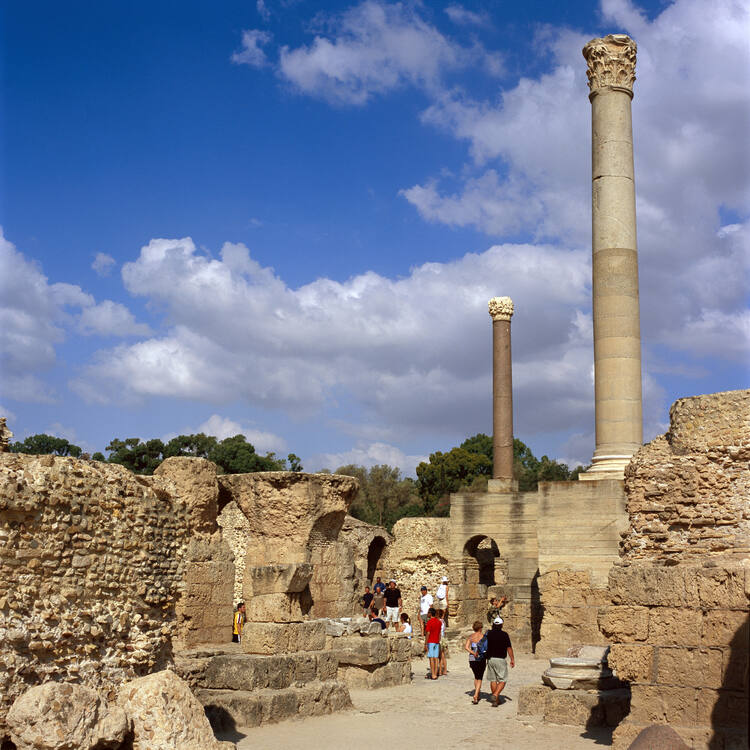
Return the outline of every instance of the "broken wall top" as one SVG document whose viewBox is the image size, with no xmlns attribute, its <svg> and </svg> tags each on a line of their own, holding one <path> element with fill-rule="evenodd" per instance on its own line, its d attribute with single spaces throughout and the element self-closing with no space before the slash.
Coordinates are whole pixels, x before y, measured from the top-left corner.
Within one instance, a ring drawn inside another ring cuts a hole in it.
<svg viewBox="0 0 750 750">
<path fill-rule="evenodd" d="M 749 557 L 750 553 L 750 406 L 750 389 L 713 394 L 678 400 L 670 409 L 670 431 L 639 449 L 626 470 L 625 482 L 630 525 L 624 535 L 622 549 L 624 560 L 650 559 L 671 563 L 709 556 Z"/>
</svg>

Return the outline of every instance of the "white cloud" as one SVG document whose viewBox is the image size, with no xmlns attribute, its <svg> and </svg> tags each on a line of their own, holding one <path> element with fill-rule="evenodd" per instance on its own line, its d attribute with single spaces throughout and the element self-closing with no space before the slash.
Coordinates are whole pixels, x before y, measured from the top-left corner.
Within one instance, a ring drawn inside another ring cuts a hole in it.
<svg viewBox="0 0 750 750">
<path fill-rule="evenodd" d="M 642 327 L 645 343 L 675 348 L 698 357 L 720 355 L 734 360 L 748 355 L 747 302 L 750 238 L 745 223 L 750 197 L 750 153 L 746 146 L 750 126 L 750 52 L 745 33 L 750 24 L 750 7 L 732 0 L 716 2 L 708 16 L 701 0 L 677 0 L 651 22 L 628 0 L 605 0 L 601 8 L 606 21 L 633 34 L 639 45 L 633 112 L 641 291 Z M 582 45 L 591 35 L 546 29 L 536 42 L 552 55 L 552 69 L 537 78 L 524 78 L 493 101 L 477 101 L 458 91 L 441 94 L 423 114 L 423 121 L 466 142 L 472 159 L 458 188 L 441 186 L 434 177 L 400 192 L 427 220 L 453 226 L 471 226 L 496 237 L 527 233 L 538 239 L 586 247 L 590 245 L 590 117 Z M 737 212 L 743 220 L 719 230 L 721 211 Z"/>
<path fill-rule="evenodd" d="M 108 254 L 99 252 L 96 255 L 92 263 L 91 267 L 99 276 L 104 277 L 109 275 L 116 264 L 116 262 L 114 258 Z"/>
<path fill-rule="evenodd" d="M 408 85 L 431 91 L 440 90 L 444 73 L 476 64 L 492 75 L 497 75 L 503 67 L 499 54 L 487 52 L 478 42 L 469 47 L 462 47 L 445 36 L 434 26 L 423 19 L 414 5 L 367 0 L 329 21 L 329 36 L 317 35 L 311 44 L 293 49 L 287 46 L 281 46 L 278 73 L 300 92 L 326 99 L 337 104 L 362 105 L 373 97 Z"/>
<path fill-rule="evenodd" d="M 333 471 L 345 465 L 352 464 L 359 465 L 369 468 L 378 465 L 386 465 L 399 467 L 404 476 L 415 476 L 415 469 L 420 462 L 428 460 L 428 456 L 407 455 L 400 449 L 395 446 L 379 442 L 358 445 L 348 451 L 337 453 L 325 453 L 312 456 L 306 463 L 306 471 L 318 471 L 323 468 L 327 468 Z"/>
<path fill-rule="evenodd" d="M 486 27 L 491 25 L 491 21 L 487 13 L 477 13 L 469 10 L 459 5 L 452 5 L 445 8 L 444 11 L 453 23 L 460 25 L 481 26 Z"/>
<path fill-rule="evenodd" d="M 272 37 L 271 33 L 263 30 L 244 30 L 242 36 L 242 49 L 232 55 L 232 61 L 238 64 L 246 64 L 252 67 L 262 67 L 269 63 L 262 47 L 266 45 L 271 41 Z"/>
<path fill-rule="evenodd" d="M 256 8 L 258 13 L 264 21 L 268 21 L 270 19 L 271 13 L 264 0 L 256 0 Z"/>
<path fill-rule="evenodd" d="M 240 434 L 244 435 L 249 443 L 253 445 L 258 453 L 274 452 L 278 454 L 286 451 L 287 443 L 283 438 L 270 432 L 259 430 L 245 426 L 227 417 L 223 417 L 217 414 L 213 414 L 195 430 L 191 430 L 190 434 L 201 432 L 205 434 L 214 436 L 220 440 Z"/>
<path fill-rule="evenodd" d="M 408 277 L 394 281 L 371 272 L 340 282 L 323 278 L 294 290 L 251 258 L 245 246 L 226 244 L 217 260 L 199 254 L 191 240 L 154 240 L 142 249 L 139 259 L 122 267 L 126 288 L 164 311 L 170 328 L 161 335 L 100 352 L 73 386 L 88 398 L 103 401 L 165 396 L 224 404 L 239 398 L 252 405 L 304 415 L 327 410 L 335 419 L 335 401 L 344 397 L 359 405 L 365 422 L 412 434 L 426 431 L 487 430 L 490 383 L 488 298 L 508 293 L 518 301 L 514 325 L 514 355 L 518 367 L 529 369 L 531 387 L 520 378 L 517 397 L 531 422 L 565 426 L 590 419 L 590 383 L 580 375 L 590 370 L 591 352 L 588 312 L 588 256 L 582 251 L 561 252 L 549 246 L 505 245 L 449 263 L 428 263 L 413 269 Z M 544 298 L 544 306 L 529 302 Z"/>
<path fill-rule="evenodd" d="M 117 336 L 121 337 L 149 335 L 152 331 L 148 325 L 137 323 L 131 311 L 121 304 L 106 300 L 98 304 L 94 304 L 84 307 L 79 318 L 79 330 L 85 335 L 95 334 L 102 336 Z"/>
</svg>

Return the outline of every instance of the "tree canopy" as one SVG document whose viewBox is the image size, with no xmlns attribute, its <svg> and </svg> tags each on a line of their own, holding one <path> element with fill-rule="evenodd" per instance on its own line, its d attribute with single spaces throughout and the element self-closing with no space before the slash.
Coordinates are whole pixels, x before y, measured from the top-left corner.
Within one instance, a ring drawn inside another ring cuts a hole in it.
<svg viewBox="0 0 750 750">
<path fill-rule="evenodd" d="M 77 458 L 81 457 L 82 453 L 82 449 L 78 446 L 70 443 L 68 440 L 46 434 L 38 434 L 30 436 L 19 442 L 14 442 L 9 445 L 10 452 L 37 455 L 50 454 L 62 456 L 71 456 Z"/>
</svg>

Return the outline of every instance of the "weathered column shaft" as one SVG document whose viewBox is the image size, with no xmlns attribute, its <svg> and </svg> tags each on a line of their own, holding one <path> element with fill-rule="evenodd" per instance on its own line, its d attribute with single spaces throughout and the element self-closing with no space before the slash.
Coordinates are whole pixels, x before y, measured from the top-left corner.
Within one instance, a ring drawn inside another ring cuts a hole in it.
<svg viewBox="0 0 750 750">
<path fill-rule="evenodd" d="M 494 298 L 489 301 L 489 311 L 493 321 L 493 479 L 513 479 L 513 415 L 512 392 L 511 321 L 513 313 L 513 304 L 510 297 Z"/>
<path fill-rule="evenodd" d="M 585 479 L 603 475 L 623 477 L 626 464 L 642 444 L 641 356 L 634 172 L 631 112 L 632 86 L 635 79 L 636 42 L 624 35 L 611 35 L 601 39 L 594 39 L 584 47 L 583 54 L 587 61 L 592 111 L 592 279 L 595 377 L 596 445 L 591 469 Z"/>
</svg>

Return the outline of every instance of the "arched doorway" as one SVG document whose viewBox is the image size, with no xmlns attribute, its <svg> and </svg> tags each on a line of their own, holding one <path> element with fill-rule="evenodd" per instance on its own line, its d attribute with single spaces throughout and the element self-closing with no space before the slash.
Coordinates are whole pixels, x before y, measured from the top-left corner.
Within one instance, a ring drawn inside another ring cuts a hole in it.
<svg viewBox="0 0 750 750">
<path fill-rule="evenodd" d="M 375 536 L 370 543 L 368 548 L 367 563 L 367 582 L 370 583 L 372 582 L 379 563 L 386 545 L 386 540 L 381 536 Z"/>
<path fill-rule="evenodd" d="M 468 540 L 464 547 L 464 559 L 469 558 L 464 566 L 465 571 L 476 570 L 476 579 L 471 581 L 475 576 L 466 577 L 467 582 L 474 583 L 484 586 L 492 586 L 496 584 L 496 561 L 501 556 L 497 545 L 492 538 L 482 535 L 477 535 Z"/>
</svg>

